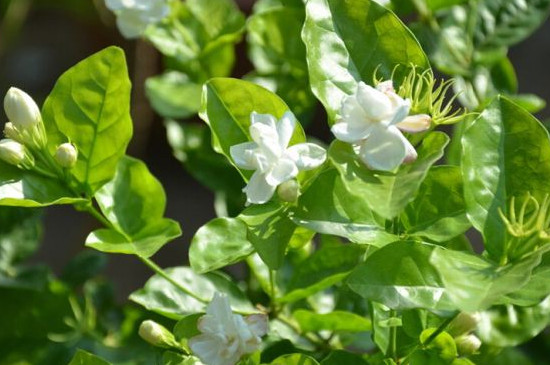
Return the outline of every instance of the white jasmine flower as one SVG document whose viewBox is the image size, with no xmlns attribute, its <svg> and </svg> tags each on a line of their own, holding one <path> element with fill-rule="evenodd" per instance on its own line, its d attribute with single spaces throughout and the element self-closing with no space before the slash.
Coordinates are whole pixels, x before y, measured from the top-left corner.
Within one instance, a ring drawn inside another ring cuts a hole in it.
<svg viewBox="0 0 550 365">
<path fill-rule="evenodd" d="M 117 15 L 117 25 L 122 35 L 128 39 L 141 37 L 148 25 L 156 23 L 160 21 L 169 14 L 170 8 L 166 0 L 105 0 L 106 6 Z"/>
<path fill-rule="evenodd" d="M 296 125 L 296 120 L 292 112 L 286 112 L 279 122 L 274 116 L 267 114 L 260 114 L 253 112 L 251 116 L 250 134 L 254 142 L 247 142 L 230 147 L 230 153 L 236 165 L 246 170 L 256 170 L 243 190 L 247 196 L 247 203 L 262 204 L 270 200 L 279 184 L 297 177 L 299 170 L 309 170 L 319 166 L 326 160 L 326 151 L 318 145 L 310 143 L 302 143 L 288 147 Z"/>
<path fill-rule="evenodd" d="M 267 333 L 268 327 L 267 316 L 259 314 L 248 316 L 244 318 L 240 315 L 232 313 L 227 297 L 216 293 L 207 308 L 206 314 L 199 319 L 197 324 L 198 328 L 202 334 L 191 338 L 188 343 L 190 348 L 197 357 L 206 365 L 233 365 L 237 363 L 243 355 L 255 352 L 259 347 L 261 343 L 261 337 Z"/>
<path fill-rule="evenodd" d="M 344 98 L 341 109 L 341 117 L 333 126 L 331 130 L 338 140 L 353 144 L 361 160 L 369 167 L 376 170 L 391 171 L 404 162 L 414 161 L 417 156 L 415 149 L 399 130 L 410 132 L 420 132 L 429 128 L 431 118 L 427 115 L 418 115 L 407 117 L 410 109 L 410 101 L 402 98 L 396 94 L 391 81 L 386 81 L 379 84 L 374 88 L 362 82 L 359 83 L 355 94 Z"/>
</svg>

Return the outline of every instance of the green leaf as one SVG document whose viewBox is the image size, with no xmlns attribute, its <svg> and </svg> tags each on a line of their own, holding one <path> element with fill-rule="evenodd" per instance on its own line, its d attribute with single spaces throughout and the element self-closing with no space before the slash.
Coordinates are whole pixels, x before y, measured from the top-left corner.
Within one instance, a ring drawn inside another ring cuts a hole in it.
<svg viewBox="0 0 550 365">
<path fill-rule="evenodd" d="M 350 312 L 337 310 L 325 314 L 321 314 L 306 310 L 300 309 L 293 312 L 293 316 L 296 320 L 303 332 L 315 332 L 324 330 L 340 332 L 342 331 L 349 332 L 357 332 L 370 331 L 372 327 L 370 320 L 357 314 Z"/>
<path fill-rule="evenodd" d="M 277 299 L 282 303 L 287 303 L 306 298 L 317 292 L 324 290 L 344 280 L 352 269 L 357 265 L 363 253 L 363 249 L 359 246 L 351 244 L 332 244 L 326 243 L 309 257 L 298 265 L 290 280 L 287 294 Z"/>
<path fill-rule="evenodd" d="M 200 96 L 202 85 L 193 82 L 186 74 L 176 71 L 168 71 L 161 75 L 148 78 L 145 84 L 147 97 L 155 111 L 165 118 L 187 118 L 197 113 L 201 104 Z"/>
<path fill-rule="evenodd" d="M 247 225 L 241 220 L 234 218 L 216 218 L 200 228 L 192 239 L 189 251 L 189 258 L 191 266 L 196 273 L 203 273 L 221 268 L 235 263 L 240 261 L 249 255 L 254 251 L 254 247 L 251 242 L 247 239 Z"/>
<path fill-rule="evenodd" d="M 542 256 L 540 264 L 534 268 L 528 282 L 518 290 L 508 295 L 507 302 L 521 306 L 535 306 L 546 298 L 550 292 L 550 253 L 546 252 Z"/>
<path fill-rule="evenodd" d="M 317 361 L 309 356 L 302 354 L 290 354 L 288 355 L 284 355 L 279 357 L 270 363 L 272 365 L 320 365 Z"/>
<path fill-rule="evenodd" d="M 165 212 L 166 198 L 162 185 L 149 171 L 145 163 L 127 156 L 120 160 L 118 168 L 113 180 L 103 186 L 95 195 L 98 204 L 105 217 L 113 224 L 113 229 L 100 229 L 91 233 L 86 240 L 86 245 L 95 249 L 106 252 L 133 254 L 144 257 L 150 257 L 160 249 L 166 243 L 181 235 L 181 230 L 177 222 L 163 217 Z"/>
<path fill-rule="evenodd" d="M 381 303 L 392 309 L 422 308 L 444 310 L 454 309 L 445 292 L 445 287 L 435 267 L 430 263 L 430 257 L 437 246 L 424 243 L 402 241 L 387 245 L 372 254 L 349 275 L 347 283 L 350 288 L 366 299 Z"/>
<path fill-rule="evenodd" d="M 502 306 L 495 306 L 483 312 L 479 312 L 480 318 L 477 331 L 480 338 L 484 344 L 499 347 L 510 347 L 519 345 L 533 338 L 546 328 L 550 322 L 550 297 L 548 297 L 533 307 L 518 307 L 510 305 Z"/>
<path fill-rule="evenodd" d="M 76 196 L 73 192 L 59 182 L 28 171 L 21 170 L 0 160 L 0 205 L 5 206 L 34 207 L 43 207 L 52 205 L 85 203 L 87 200 Z"/>
<path fill-rule="evenodd" d="M 421 71 L 430 67 L 428 60 L 414 36 L 399 19 L 395 14 L 373 1 L 367 0 L 309 0 L 306 5 L 306 18 L 302 34 L 303 41 L 306 45 L 311 85 L 314 93 L 323 104 L 328 112 L 330 121 L 334 122 L 336 115 L 339 111 L 344 97 L 355 92 L 356 84 L 362 80 L 370 84 L 376 70 L 378 75 L 386 79 L 390 78 L 395 67 L 401 65 L 397 70 L 395 76 L 398 85 L 412 63 Z"/>
<path fill-rule="evenodd" d="M 331 352 L 328 356 L 321 361 L 320 365 L 366 365 L 368 364 L 362 357 L 356 354 L 342 350 L 337 350 Z"/>
<path fill-rule="evenodd" d="M 14 265 L 22 261 L 36 251 L 39 245 L 39 240 L 41 233 L 41 216 L 38 210 L 32 209 L 9 207 L 0 207 L 0 272 L 9 272 L 13 269 Z"/>
<path fill-rule="evenodd" d="M 464 191 L 468 215 L 475 228 L 483 234 L 486 249 L 491 257 L 497 261 L 505 257 L 506 227 L 499 214 L 499 210 L 508 215 L 508 202 L 511 197 L 521 198 L 529 193 L 540 202 L 550 191 L 550 144 L 548 132 L 533 116 L 504 97 L 497 97 L 471 125 L 464 133 L 462 140 L 463 151 L 462 158 L 462 169 L 464 181 Z"/>
<path fill-rule="evenodd" d="M 367 244 L 379 247 L 397 240 L 397 236 L 386 232 L 383 228 L 379 226 L 372 212 L 356 195 L 352 194 L 346 190 L 336 170 L 331 169 L 320 174 L 313 182 L 299 199 L 298 204 L 291 217 L 294 223 L 312 230 L 318 233 L 329 234 L 344 237 L 358 244 Z"/>
<path fill-rule="evenodd" d="M 401 217 L 401 222 L 408 234 L 427 238 L 439 242 L 443 242 L 464 233 L 471 225 L 466 215 L 466 207 L 463 195 L 463 186 L 461 168 L 454 166 L 436 166 L 430 169 L 419 189 L 415 198 L 406 208 Z"/>
<path fill-rule="evenodd" d="M 132 121 L 130 115 L 130 95 L 131 87 L 123 51 L 116 47 L 109 47 L 87 58 L 71 68 L 60 77 L 44 104 L 42 114 L 48 137 L 48 145 L 50 152 L 54 152 L 58 145 L 70 141 L 78 148 L 78 159 L 71 173 L 89 197 L 104 184 L 112 179 L 116 171 L 118 162 L 124 155 L 132 134 Z"/>
<path fill-rule="evenodd" d="M 226 293 L 233 310 L 240 313 L 258 313 L 233 281 L 228 276 L 218 272 L 214 272 L 202 275 L 195 274 L 189 267 L 177 267 L 164 270 L 169 276 L 188 291 L 194 294 L 196 299 L 157 274 L 149 279 L 143 288 L 131 294 L 130 299 L 149 310 L 162 315 L 166 317 L 179 320 L 186 315 L 205 311 L 206 304 L 210 302 L 216 292 Z"/>
<path fill-rule="evenodd" d="M 112 364 L 92 354 L 82 350 L 78 350 L 73 358 L 69 364 L 70 365 L 109 365 Z"/>
<path fill-rule="evenodd" d="M 162 360 L 162 365 L 203 365 L 198 358 L 192 356 L 188 356 L 175 353 L 170 351 L 166 351 L 163 355 Z"/>
<path fill-rule="evenodd" d="M 532 270 L 540 263 L 542 253 L 538 252 L 532 254 L 515 263 L 504 266 L 499 266 L 477 255 L 440 248 L 436 248 L 429 259 L 429 263 L 437 269 L 449 297 L 456 306 L 461 310 L 469 313 L 486 309 L 502 300 L 504 296 L 517 290 L 527 283 L 531 275 Z"/>
<path fill-rule="evenodd" d="M 216 152 L 222 153 L 232 162 L 230 155 L 230 146 L 250 141 L 251 139 L 249 131 L 251 113 L 270 114 L 279 119 L 289 109 L 282 99 L 266 89 L 252 83 L 236 79 L 226 78 L 215 78 L 207 82 L 204 87 L 200 116 L 209 126 L 212 132 L 212 144 Z M 298 122 L 289 145 L 305 142 L 305 135 Z M 252 171 L 238 169 L 246 180 L 252 175 Z"/>
<path fill-rule="evenodd" d="M 265 263 L 273 270 L 280 268 L 283 262 L 287 247 L 298 227 L 288 218 L 288 211 L 286 207 L 276 202 L 270 202 L 260 205 L 253 205 L 245 209 L 238 217 L 248 228 L 248 241 L 251 242 L 257 252 Z"/>
<path fill-rule="evenodd" d="M 179 341 L 184 339 L 188 339 L 197 335 L 201 334 L 201 333 L 197 326 L 197 320 L 205 314 L 199 313 L 193 314 L 185 316 L 177 322 L 175 326 L 173 331 L 175 338 Z"/>
<path fill-rule="evenodd" d="M 415 195 L 431 166 L 443 156 L 444 147 L 449 143 L 449 138 L 446 134 L 439 132 L 432 132 L 423 141 L 421 146 L 417 149 L 418 155 L 417 160 L 409 164 L 404 164 L 395 172 L 385 172 L 369 170 L 360 160 L 350 144 L 334 141 L 329 149 L 329 158 L 340 174 L 344 185 L 348 192 L 356 196 L 376 213 L 387 219 L 391 219 L 399 215 L 409 202 L 413 200 Z"/>
<path fill-rule="evenodd" d="M 550 0 L 486 0 L 476 5 L 477 25 L 474 35 L 475 45 L 478 49 L 494 48 L 505 46 L 511 46 L 525 39 L 539 27 L 546 19 L 550 11 Z"/>
</svg>

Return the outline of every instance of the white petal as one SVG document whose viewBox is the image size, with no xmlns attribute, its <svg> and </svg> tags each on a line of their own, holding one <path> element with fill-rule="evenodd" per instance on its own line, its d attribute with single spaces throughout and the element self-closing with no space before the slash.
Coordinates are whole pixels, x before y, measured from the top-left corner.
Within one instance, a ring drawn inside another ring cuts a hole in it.
<svg viewBox="0 0 550 365">
<path fill-rule="evenodd" d="M 251 115 L 250 133 L 252 138 L 258 145 L 260 149 L 274 158 L 280 157 L 282 150 L 279 144 L 279 137 L 276 126 L 276 119 L 272 115 L 266 114 L 258 114 L 254 112 Z"/>
<path fill-rule="evenodd" d="M 215 293 L 214 297 L 207 307 L 207 315 L 211 316 L 216 319 L 225 330 L 233 330 L 234 326 L 233 314 L 230 306 L 228 298 L 224 295 L 220 295 L 219 293 Z"/>
<path fill-rule="evenodd" d="M 125 8 L 125 1 L 123 0 L 105 0 L 105 3 L 106 7 L 112 11 L 120 10 L 121 9 Z"/>
<path fill-rule="evenodd" d="M 416 151 L 413 145 L 403 136 L 402 137 L 404 141 L 403 141 L 406 147 L 406 155 L 404 161 L 403 159 L 403 163 L 407 163 L 414 162 L 417 158 L 418 156 Z"/>
<path fill-rule="evenodd" d="M 395 89 L 394 89 L 392 80 L 385 80 L 387 81 L 380 82 L 380 83 L 376 85 L 376 89 L 384 93 L 395 93 Z"/>
<path fill-rule="evenodd" d="M 212 365 L 223 365 L 227 364 L 222 356 L 221 357 L 220 351 L 228 345 L 224 342 L 222 337 L 218 336 L 210 335 L 203 335 L 205 334 L 193 337 L 189 339 L 188 344 L 193 353 L 205 364 Z"/>
<path fill-rule="evenodd" d="M 139 11 L 129 10 L 123 10 L 117 17 L 117 25 L 121 33 L 125 38 L 130 39 L 136 38 L 140 37 L 147 27 L 149 23 L 142 21 Z"/>
<path fill-rule="evenodd" d="M 291 179 L 297 175 L 299 170 L 294 162 L 290 159 L 282 158 L 278 162 L 267 174 L 265 179 L 267 184 L 271 185 L 275 187 L 284 182 Z"/>
<path fill-rule="evenodd" d="M 259 337 L 264 336 L 268 331 L 268 325 L 269 325 L 267 316 L 263 314 L 253 314 L 245 317 L 245 321 L 253 334 Z"/>
<path fill-rule="evenodd" d="M 288 148 L 285 155 L 294 161 L 299 170 L 310 170 L 315 168 L 323 164 L 326 159 L 326 150 L 318 145 L 311 143 L 303 143 L 295 145 Z"/>
<path fill-rule="evenodd" d="M 284 150 L 288 145 L 292 137 L 296 124 L 296 119 L 292 112 L 288 111 L 282 116 L 280 121 L 278 122 L 277 127 L 277 131 L 279 138 L 279 142 L 280 148 Z"/>
<path fill-rule="evenodd" d="M 333 125 L 331 129 L 332 132 L 338 140 L 349 143 L 356 143 L 368 137 L 369 134 L 373 126 L 373 123 L 353 124 L 349 123 L 345 120 L 341 120 Z"/>
<path fill-rule="evenodd" d="M 392 126 L 388 128 L 377 128 L 361 145 L 359 155 L 362 161 L 369 167 L 376 170 L 391 171 L 398 167 L 408 155 L 408 147 L 405 143 L 406 139 L 396 127 Z"/>
<path fill-rule="evenodd" d="M 251 125 L 260 124 L 262 124 L 274 130 L 276 130 L 276 125 L 277 121 L 275 117 L 273 115 L 269 114 L 261 114 L 254 112 L 252 112 L 250 117 L 251 119 Z"/>
<path fill-rule="evenodd" d="M 399 128 L 399 129 L 410 133 L 415 133 L 424 131 L 429 129 L 431 124 L 431 117 L 426 114 L 419 114 L 415 115 L 409 116 L 395 126 Z"/>
<path fill-rule="evenodd" d="M 247 185 L 243 190 L 247 196 L 247 203 L 258 204 L 262 204 L 270 200 L 273 195 L 275 191 L 276 187 L 271 185 L 266 182 L 266 176 L 263 172 L 256 171 L 252 176 Z"/>
<path fill-rule="evenodd" d="M 386 94 L 362 82 L 359 82 L 357 90 L 357 99 L 367 115 L 372 119 L 377 120 L 386 120 L 391 115 L 393 110 L 391 101 Z"/>
<path fill-rule="evenodd" d="M 403 99 L 396 94 L 391 97 L 394 108 L 392 117 L 389 120 L 388 126 L 397 124 L 404 120 L 407 116 L 409 112 L 410 108 L 410 100 Z"/>
<path fill-rule="evenodd" d="M 242 168 L 251 170 L 259 167 L 255 163 L 254 165 L 253 155 L 258 146 L 255 142 L 247 142 L 236 145 L 230 147 L 230 154 L 236 165 Z"/>
</svg>

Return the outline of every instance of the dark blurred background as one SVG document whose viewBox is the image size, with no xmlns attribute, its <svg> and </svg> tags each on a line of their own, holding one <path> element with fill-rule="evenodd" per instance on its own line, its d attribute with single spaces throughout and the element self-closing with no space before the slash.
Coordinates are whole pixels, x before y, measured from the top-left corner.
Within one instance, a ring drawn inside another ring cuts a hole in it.
<svg viewBox="0 0 550 365">
<path fill-rule="evenodd" d="M 163 183 L 168 197 L 167 216 L 180 222 L 184 232 L 183 236 L 164 247 L 154 259 L 163 267 L 184 265 L 188 263 L 187 250 L 190 241 L 196 230 L 214 216 L 213 195 L 188 175 L 178 161 L 173 157 L 166 140 L 165 130 L 161 119 L 153 113 L 144 94 L 144 80 L 149 76 L 159 74 L 162 66 L 159 56 L 152 47 L 141 41 L 126 41 L 119 33 L 114 24 L 114 16 L 106 10 L 101 0 L 0 0 L 0 14 L 6 15 L 0 24 L 0 96 L 2 97 L 11 85 L 27 91 L 40 105 L 50 91 L 59 75 L 77 62 L 109 45 L 118 45 L 126 51 L 133 88 L 132 114 L 134 123 L 134 137 L 128 153 L 144 160 L 154 174 Z M 57 274 L 73 256 L 85 248 L 83 244 L 88 233 L 98 225 L 94 219 L 69 207 L 52 207 L 45 210 L 44 242 L 32 261 L 47 263 Z M 518 75 L 520 92 L 534 93 L 550 102 L 550 21 L 546 21 L 544 25 L 526 41 L 510 49 L 510 56 Z M 115 282 L 118 298 L 124 300 L 130 292 L 140 287 L 152 273 L 141 263 L 132 256 L 110 255 L 108 267 L 105 275 Z M 238 62 L 234 71 L 234 77 L 239 77 L 251 70 L 243 41 L 238 47 Z M 323 122 L 323 113 L 319 111 L 317 121 L 310 126 L 310 133 L 319 136 L 326 135 L 328 129 Z M 250 12 L 254 0 L 236 0 L 245 14 Z M 550 107 L 538 114 L 541 119 L 550 119 Z M 4 124 L 6 118 L 3 111 L 0 115 L 0 125 Z"/>
</svg>

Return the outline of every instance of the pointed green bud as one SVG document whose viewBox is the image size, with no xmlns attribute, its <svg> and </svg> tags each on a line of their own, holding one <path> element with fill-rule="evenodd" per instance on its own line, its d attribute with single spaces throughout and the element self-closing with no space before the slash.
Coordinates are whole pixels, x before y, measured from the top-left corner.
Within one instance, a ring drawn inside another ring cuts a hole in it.
<svg viewBox="0 0 550 365">
<path fill-rule="evenodd" d="M 78 156 L 78 152 L 76 148 L 73 144 L 69 143 L 64 143 L 59 145 L 55 153 L 54 157 L 56 161 L 61 167 L 66 168 L 72 168 L 76 164 Z"/>
<path fill-rule="evenodd" d="M 175 339 L 173 334 L 167 329 L 161 325 L 151 320 L 147 320 L 142 322 L 139 328 L 138 333 L 140 337 L 150 344 L 156 347 L 165 348 L 179 348 L 181 347 Z"/>
<path fill-rule="evenodd" d="M 468 356 L 473 354 L 478 351 L 482 344 L 481 340 L 476 336 L 472 334 L 468 335 L 463 335 L 456 338 L 455 337 L 455 341 L 459 355 L 464 356 Z"/>
<path fill-rule="evenodd" d="M 283 182 L 279 185 L 277 189 L 277 193 L 281 200 L 288 202 L 295 202 L 298 198 L 300 194 L 300 186 L 298 182 L 294 179 Z"/>
<path fill-rule="evenodd" d="M 0 159 L 8 163 L 22 168 L 29 169 L 34 166 L 34 159 L 32 155 L 25 147 L 25 146 L 18 142 L 11 139 L 2 139 L 0 142 Z"/>
<path fill-rule="evenodd" d="M 37 105 L 31 97 L 26 93 L 18 88 L 12 87 L 7 92 L 4 99 L 4 108 L 9 120 L 13 123 L 13 125 L 19 129 L 28 129 L 42 122 L 40 111 Z"/>
</svg>

